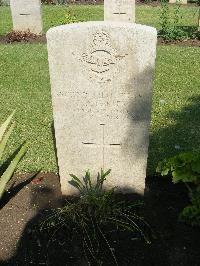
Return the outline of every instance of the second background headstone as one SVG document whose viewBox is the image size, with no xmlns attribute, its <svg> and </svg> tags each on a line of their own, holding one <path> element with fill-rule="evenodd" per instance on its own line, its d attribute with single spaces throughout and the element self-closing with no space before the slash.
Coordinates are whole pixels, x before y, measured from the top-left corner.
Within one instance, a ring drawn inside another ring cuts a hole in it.
<svg viewBox="0 0 200 266">
<path fill-rule="evenodd" d="M 107 21 L 112 21 L 131 22 L 135 22 L 135 0 L 104 0 L 104 20 Z"/>
</svg>

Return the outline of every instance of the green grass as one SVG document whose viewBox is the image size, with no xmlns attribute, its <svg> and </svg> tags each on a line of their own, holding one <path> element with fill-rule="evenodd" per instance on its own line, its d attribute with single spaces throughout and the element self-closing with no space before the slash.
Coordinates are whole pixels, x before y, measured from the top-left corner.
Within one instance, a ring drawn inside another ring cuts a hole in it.
<svg viewBox="0 0 200 266">
<path fill-rule="evenodd" d="M 0 45 L 0 77 L 1 75 L 0 85 L 1 103 L 0 118 L 1 123 L 13 109 L 17 110 L 15 118 L 17 125 L 12 137 L 10 145 L 10 152 L 23 141 L 27 139 L 30 144 L 30 148 L 27 155 L 21 164 L 19 165 L 18 170 L 25 170 L 30 171 L 42 168 L 43 170 L 56 171 L 56 165 L 51 127 L 52 121 L 52 115 L 50 89 L 47 56 L 47 50 L 45 45 Z"/>
<path fill-rule="evenodd" d="M 11 139 L 8 153 L 18 146 L 23 140 L 27 139 L 30 145 L 29 151 L 22 162 L 18 165 L 18 171 L 31 171 L 41 169 L 44 171 L 57 171 L 52 132 L 51 129 L 53 119 L 52 114 L 49 77 L 46 45 L 38 45 L 20 44 L 16 45 L 0 45 L 0 93 L 1 97 L 0 118 L 0 123 L 11 113 L 13 109 L 18 109 L 15 118 L 17 125 Z M 149 154 L 149 164 L 148 171 L 152 174 L 159 159 L 178 153 L 177 147 L 180 146 L 180 150 L 188 150 L 200 147 L 200 81 L 199 77 L 200 61 L 200 48 L 172 46 L 159 46 L 157 52 L 157 61 L 154 88 L 151 135 Z"/>
<path fill-rule="evenodd" d="M 63 23 L 64 19 L 65 13 L 68 12 L 75 15 L 79 21 L 99 20 L 103 20 L 103 6 L 77 6 L 73 5 L 68 7 L 62 6 L 43 6 L 43 18 L 44 30 L 45 32 L 51 27 L 59 25 Z M 160 7 L 155 7 L 144 5 L 136 6 L 136 22 L 139 23 L 149 25 L 154 27 L 159 28 L 159 21 Z M 198 17 L 197 7 L 193 6 L 187 7 L 181 7 L 182 20 L 179 25 L 190 26 L 197 26 L 197 15 Z M 10 11 L 10 7 L 0 7 L 0 35 L 3 35 L 12 30 L 12 24 Z"/>
<path fill-rule="evenodd" d="M 199 75 L 200 63 L 200 49 L 198 48 L 173 46 L 163 46 L 157 48 L 157 59 L 155 79 L 154 83 L 153 106 L 152 113 L 151 134 L 149 152 L 149 169 L 151 173 L 155 170 L 155 166 L 160 159 L 176 154 L 177 152 L 195 149 L 200 149 L 200 83 Z"/>
<path fill-rule="evenodd" d="M 10 144 L 7 155 L 11 153 L 23 140 L 27 139 L 30 146 L 29 150 L 23 161 L 18 165 L 18 171 L 31 171 L 41 169 L 44 171 L 57 171 L 52 132 L 52 114 L 50 90 L 46 45 L 39 45 L 19 44 L 17 45 L 0 45 L 0 93 L 1 97 L 0 118 L 0 124 L 11 113 L 13 109 L 17 109 L 15 117 L 17 125 L 9 144 Z M 200 109 L 199 105 L 200 97 L 200 82 L 199 78 L 200 60 L 200 49 L 198 48 L 171 46 L 158 47 L 156 71 L 154 87 L 153 105 L 149 154 L 148 172 L 152 174 L 155 170 L 156 165 L 159 159 L 175 154 L 182 150 L 187 150 L 198 148 L 200 143 Z M 67 7 L 59 6 L 43 6 L 43 15 L 44 31 L 47 31 L 50 27 L 62 24 L 64 20 L 64 17 L 67 11 L 75 15 L 79 21 L 99 20 L 103 20 L 103 6 L 71 6 Z M 159 28 L 159 7 L 152 7 L 145 5 L 136 6 L 136 22 L 149 25 Z M 3 35 L 12 30 L 12 25 L 10 11 L 9 7 L 0 7 L 0 35 Z M 181 7 L 182 18 L 181 25 L 188 26 L 195 26 L 197 21 L 197 7 L 190 7 Z"/>
</svg>

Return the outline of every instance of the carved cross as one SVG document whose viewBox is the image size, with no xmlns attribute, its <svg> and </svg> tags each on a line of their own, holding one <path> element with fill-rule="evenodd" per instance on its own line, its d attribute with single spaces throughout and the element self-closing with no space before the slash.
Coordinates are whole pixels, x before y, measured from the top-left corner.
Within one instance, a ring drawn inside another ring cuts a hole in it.
<svg viewBox="0 0 200 266">
<path fill-rule="evenodd" d="M 121 148 L 121 144 L 119 143 L 105 143 L 105 128 L 104 130 L 105 124 L 100 124 L 100 125 L 102 129 L 102 142 L 100 143 L 86 142 L 82 142 L 82 144 L 88 146 L 86 147 L 94 148 L 99 147 L 102 151 L 102 168 L 104 169 L 105 152 L 105 148 Z"/>
</svg>

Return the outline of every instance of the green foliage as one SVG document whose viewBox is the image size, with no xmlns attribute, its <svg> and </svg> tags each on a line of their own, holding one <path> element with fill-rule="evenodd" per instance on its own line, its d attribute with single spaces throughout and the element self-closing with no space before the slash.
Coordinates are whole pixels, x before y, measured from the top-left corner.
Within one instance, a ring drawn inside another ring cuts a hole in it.
<svg viewBox="0 0 200 266">
<path fill-rule="evenodd" d="M 176 156 L 164 160 L 160 162 L 159 162 L 158 166 L 156 170 L 159 173 L 163 176 L 170 174 L 172 175 L 172 179 L 173 183 L 177 183 L 181 181 L 185 183 L 193 183 L 197 185 L 200 184 L 200 153 L 198 152 L 184 152 L 186 153 L 181 153 Z"/>
<path fill-rule="evenodd" d="M 161 28 L 158 33 L 158 36 L 161 37 L 166 41 L 177 40 L 192 39 L 199 38 L 199 34 L 197 30 L 197 27 L 194 27 L 180 26 L 182 17 L 181 12 L 181 10 L 180 1 L 177 0 L 176 4 L 173 6 L 169 7 L 169 3 L 165 0 L 161 0 L 160 24 Z"/>
<path fill-rule="evenodd" d="M 74 23 L 78 23 L 79 21 L 75 15 L 71 12 L 68 10 L 67 10 L 62 18 L 61 16 L 59 20 L 57 20 L 57 25 L 62 25 Z M 54 26 L 53 24 L 52 26 Z"/>
<path fill-rule="evenodd" d="M 75 14 L 76 18 L 80 21 L 103 21 L 103 5 L 46 5 L 42 5 L 43 21 L 43 27 L 45 32 L 51 27 L 60 25 L 60 20 L 64 18 L 66 12 L 70 12 L 71 14 Z M 156 27 L 158 30 L 160 26 L 159 19 L 159 12 L 160 8 L 159 6 L 145 5 L 136 5 L 136 21 L 137 23 L 151 26 Z M 196 26 L 197 22 L 197 11 L 196 13 L 197 7 L 194 5 L 188 5 L 186 9 L 185 6 L 181 6 L 180 9 L 184 19 L 181 22 L 181 26 Z M 11 12 L 9 7 L 1 6 L 0 9 L 0 16 L 1 20 L 0 27 L 0 35 L 4 35 L 8 32 L 12 31 L 12 21 Z"/>
<path fill-rule="evenodd" d="M 184 208 L 180 215 L 180 220 L 184 221 L 192 225 L 196 225 L 200 226 L 200 153 L 196 151 L 196 152 L 181 153 L 176 156 L 172 157 L 161 162 L 160 161 L 156 170 L 159 174 L 160 172 L 162 176 L 172 175 L 172 182 L 174 183 L 183 182 L 186 186 L 188 188 L 191 205 Z"/>
<path fill-rule="evenodd" d="M 81 180 L 76 175 L 71 175 L 72 179 L 69 183 L 79 191 L 80 197 L 72 203 L 69 203 L 62 208 L 55 209 L 48 218 L 41 226 L 41 230 L 54 230 L 53 235 L 64 228 L 65 236 L 65 243 L 72 243 L 74 239 L 78 240 L 79 245 L 82 252 L 89 265 L 102 265 L 103 261 L 108 262 L 108 258 L 104 256 L 105 249 L 114 262 L 117 266 L 117 259 L 113 250 L 111 240 L 110 240 L 112 232 L 117 235 L 120 232 L 128 231 L 132 237 L 143 238 L 148 243 L 150 243 L 149 239 L 143 231 L 143 228 L 150 228 L 143 219 L 143 218 L 135 214 L 137 208 L 141 206 L 141 202 L 127 203 L 118 199 L 114 193 L 114 188 L 107 191 L 103 190 L 103 184 L 110 172 L 110 169 L 106 172 L 102 171 L 97 175 L 96 182 L 92 182 L 89 170 Z"/>
<path fill-rule="evenodd" d="M 27 146 L 28 145 L 24 144 L 15 156 L 11 163 L 0 177 L 0 200 L 5 192 L 7 183 L 8 183 L 11 178 L 16 167 L 18 163 L 27 151 Z M 10 128 L 8 128 L 11 122 L 11 120 L 14 114 L 14 111 L 1 126 L 0 129 L 0 163 L 2 163 L 2 159 L 5 148 L 9 138 L 14 128 L 14 124 L 11 125 Z M 3 169 L 0 169 L 0 172 L 3 172 Z"/>
<path fill-rule="evenodd" d="M 181 213 L 180 216 L 180 220 L 185 222 L 194 226 L 200 226 L 200 186 L 196 186 L 198 187 L 191 193 L 190 191 L 190 197 L 191 205 L 185 207 Z"/>
<path fill-rule="evenodd" d="M 106 177 L 110 174 L 111 170 L 109 169 L 105 174 L 101 168 L 101 173 L 98 173 L 95 184 L 92 184 L 91 176 L 89 171 L 86 172 L 85 177 L 83 177 L 83 181 L 82 181 L 76 176 L 72 174 L 69 175 L 72 177 L 72 180 L 68 182 L 79 191 L 81 197 L 87 197 L 88 200 L 102 196 L 105 193 L 103 189 L 103 184 L 106 179 Z"/>
<path fill-rule="evenodd" d="M 64 20 L 64 24 L 76 23 L 79 22 L 79 21 L 76 16 L 72 14 L 69 12 L 65 14 Z"/>
</svg>

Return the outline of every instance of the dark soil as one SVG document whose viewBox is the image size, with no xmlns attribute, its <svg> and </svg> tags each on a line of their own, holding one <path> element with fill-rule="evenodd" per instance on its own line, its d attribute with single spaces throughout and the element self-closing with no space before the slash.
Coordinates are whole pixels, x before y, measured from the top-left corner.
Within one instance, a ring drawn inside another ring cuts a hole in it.
<svg viewBox="0 0 200 266">
<path fill-rule="evenodd" d="M 199 40 L 197 39 L 191 39 L 179 41 L 179 40 L 168 41 L 164 41 L 162 38 L 158 38 L 158 45 L 172 45 L 187 46 L 193 46 L 200 47 L 200 38 Z"/>
<path fill-rule="evenodd" d="M 58 176 L 51 174 L 39 174 L 34 178 L 30 175 L 19 175 L 15 177 L 16 181 L 14 188 L 4 199 L 0 213 L 0 255 L 1 265 L 74 265 L 87 265 L 80 252 L 79 246 L 77 241 L 69 243 L 66 242 L 67 231 L 61 230 L 54 235 L 49 235 L 44 232 L 35 231 L 35 225 L 38 225 L 40 221 L 45 219 L 47 211 L 44 210 L 54 207 L 62 206 L 63 202 L 61 195 Z M 120 266 L 126 265 L 167 266 L 196 266 L 200 265 L 200 229 L 178 222 L 178 215 L 184 206 L 188 203 L 187 192 L 183 186 L 179 185 L 173 185 L 169 180 L 158 177 L 153 177 L 146 180 L 146 191 L 143 199 L 145 204 L 142 211 L 146 221 L 150 224 L 156 238 L 152 237 L 152 243 L 147 245 L 144 241 L 137 239 L 132 239 L 134 235 L 113 233 L 110 242 L 110 244 L 114 251 Z M 111 254 L 106 254 L 104 265 L 113 265 Z M 124 197 L 131 202 L 135 199 L 135 195 L 128 195 Z"/>
<path fill-rule="evenodd" d="M 0 44 L 20 43 L 28 43 L 33 44 L 44 43 L 44 44 L 47 42 L 45 34 L 42 35 L 37 37 L 31 38 L 31 37 L 26 40 L 16 41 L 15 40 L 13 41 L 7 36 L 0 36 Z M 193 46 L 200 47 L 200 40 L 196 39 L 191 39 L 179 41 L 178 40 L 170 41 L 165 41 L 161 38 L 158 38 L 158 45 L 171 45 L 188 46 Z"/>
<path fill-rule="evenodd" d="M 30 43 L 32 44 L 45 43 L 47 42 L 46 37 L 46 36 L 44 33 L 43 35 L 35 37 L 27 37 L 27 39 L 26 40 L 22 39 L 20 41 L 12 40 L 8 35 L 2 36 L 0 36 L 0 44 L 4 44 L 17 43 Z"/>
</svg>

